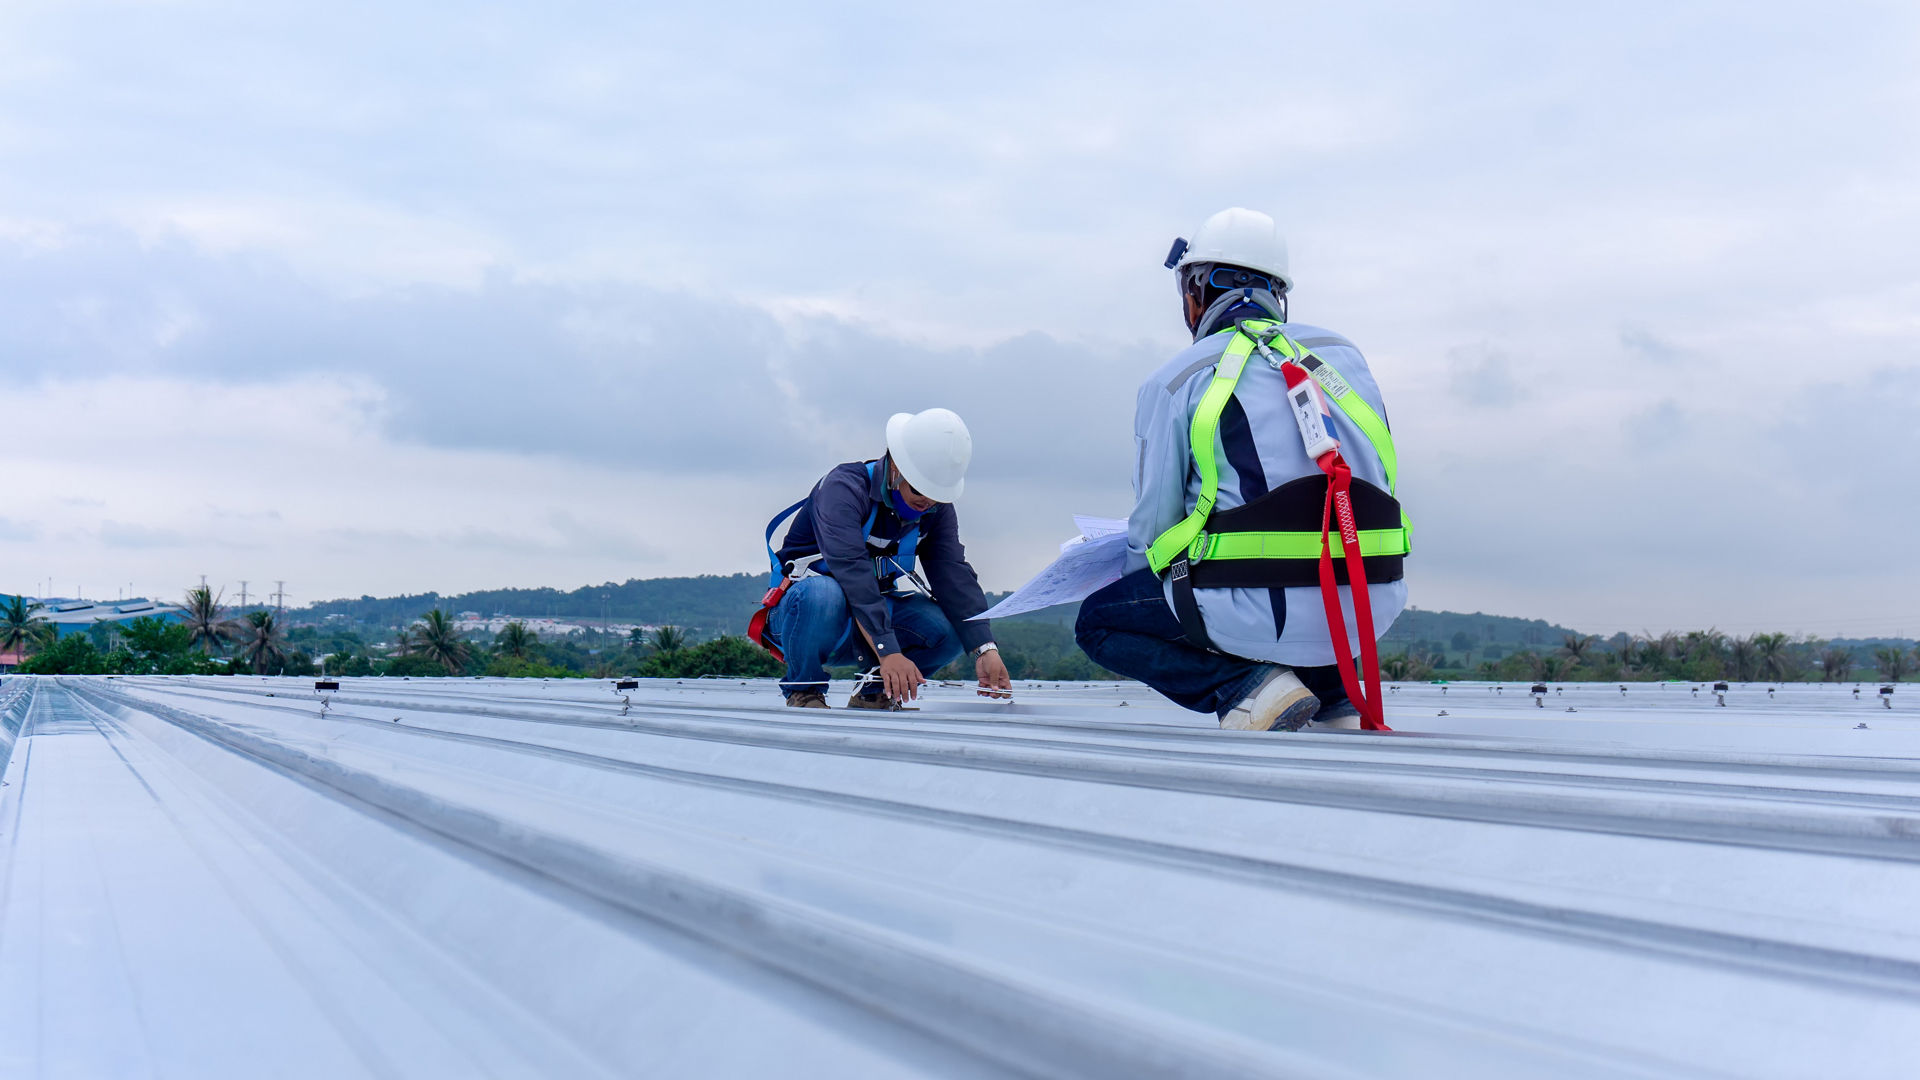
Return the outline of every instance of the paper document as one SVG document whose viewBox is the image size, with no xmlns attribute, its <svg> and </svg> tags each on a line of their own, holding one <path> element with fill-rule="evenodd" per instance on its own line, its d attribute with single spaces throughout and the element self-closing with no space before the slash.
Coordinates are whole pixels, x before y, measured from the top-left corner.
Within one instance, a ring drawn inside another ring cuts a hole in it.
<svg viewBox="0 0 1920 1080">
<path fill-rule="evenodd" d="M 1127 533 L 1128 523 L 1126 519 L 1115 519 L 1094 517 L 1083 515 L 1074 515 L 1075 524 L 1085 539 L 1096 539 L 1116 533 L 1123 534 Z"/>
<path fill-rule="evenodd" d="M 1002 601 L 973 619 L 1000 618 L 1062 604 L 1077 602 L 1123 576 L 1127 555 L 1126 520 L 1075 516 L 1081 534 L 1062 544 L 1060 557 Z"/>
</svg>

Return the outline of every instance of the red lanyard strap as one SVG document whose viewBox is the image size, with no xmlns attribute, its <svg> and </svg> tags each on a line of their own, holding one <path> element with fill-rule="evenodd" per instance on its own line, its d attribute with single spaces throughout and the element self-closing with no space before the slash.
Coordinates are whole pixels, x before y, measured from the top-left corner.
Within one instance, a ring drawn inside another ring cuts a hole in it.
<svg viewBox="0 0 1920 1080">
<path fill-rule="evenodd" d="M 1317 463 L 1328 477 L 1327 497 L 1323 511 L 1322 544 L 1319 567 L 1321 591 L 1340 676 L 1349 698 L 1359 711 L 1363 730 L 1391 731 L 1384 722 L 1378 657 L 1368 587 L 1350 495 L 1351 470 L 1334 448 L 1319 456 Z M 1346 562 L 1359 639 L 1360 665 L 1356 668 L 1340 600 L 1330 542 L 1336 520 Z"/>
</svg>

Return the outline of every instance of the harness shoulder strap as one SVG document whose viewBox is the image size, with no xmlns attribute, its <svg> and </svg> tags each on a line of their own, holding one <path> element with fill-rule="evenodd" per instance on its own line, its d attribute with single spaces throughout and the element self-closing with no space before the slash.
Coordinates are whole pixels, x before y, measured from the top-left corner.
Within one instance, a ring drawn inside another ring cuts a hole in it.
<svg viewBox="0 0 1920 1080">
<path fill-rule="evenodd" d="M 765 532 L 765 539 L 771 570 L 770 585 L 778 585 L 786 575 L 772 544 L 772 537 L 781 524 L 794 515 L 810 501 L 810 495 L 785 508 L 769 522 Z"/>
<path fill-rule="evenodd" d="M 915 566 L 914 554 L 920 534 L 920 522 L 906 523 L 906 528 L 874 558 L 876 576 L 885 577 L 889 568 L 895 574 L 912 574 Z M 871 505 L 862 529 L 863 536 L 870 538 L 879 513 L 879 505 Z M 868 463 L 867 469 L 870 479 L 874 476 L 879 462 Z M 874 546 L 869 539 L 870 553 Z"/>
<path fill-rule="evenodd" d="M 1217 364 L 1214 376 L 1197 407 L 1191 423 L 1190 436 L 1192 458 L 1202 481 L 1202 490 L 1192 511 L 1153 542 L 1147 552 L 1148 565 L 1157 574 L 1164 573 L 1187 549 L 1200 534 L 1217 501 L 1219 477 L 1214 448 L 1219 419 L 1241 376 L 1253 347 L 1253 339 L 1237 332 Z"/>
<path fill-rule="evenodd" d="M 1315 380 L 1326 394 L 1367 437 L 1382 465 L 1386 480 L 1388 493 L 1397 495 L 1397 456 L 1390 430 L 1381 415 L 1323 358 L 1302 349 L 1301 365 Z"/>
</svg>

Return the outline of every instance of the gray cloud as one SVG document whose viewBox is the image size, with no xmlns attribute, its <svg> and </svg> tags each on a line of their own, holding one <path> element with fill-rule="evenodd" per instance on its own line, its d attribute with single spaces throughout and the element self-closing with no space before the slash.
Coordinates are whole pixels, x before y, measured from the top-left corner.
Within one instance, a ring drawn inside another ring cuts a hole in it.
<svg viewBox="0 0 1920 1080">
<path fill-rule="evenodd" d="M 151 548 L 183 548 L 195 543 L 193 539 L 178 531 L 151 527 L 140 524 L 108 520 L 101 523 L 98 532 L 100 541 L 107 547 L 140 549 Z"/>
<path fill-rule="evenodd" d="M 685 554 L 547 521 L 546 541 L 467 522 L 393 530 L 359 511 L 355 491 L 396 487 L 460 499 L 435 448 L 454 448 L 566 472 L 608 466 L 647 513 L 701 522 L 811 480 L 828 462 L 873 453 L 887 413 L 946 403 L 975 427 L 979 481 L 968 527 L 1004 566 L 1049 549 L 1070 509 L 1123 510 L 1133 386 L 1183 341 L 1159 257 L 1171 233 L 1232 202 L 1274 209 L 1294 239 L 1297 315 L 1360 341 L 1385 386 L 1420 534 L 1421 602 L 1603 620 L 1625 610 L 1729 611 L 1770 581 L 1804 613 L 1915 605 L 1912 576 L 1895 564 L 1872 596 L 1826 590 L 1845 566 L 1787 557 L 1844 508 L 1893 529 L 1910 523 L 1917 283 L 1900 237 L 1920 228 L 1920 140 L 1911 139 L 1917 13 L 1908 5 L 1455 5 L 1380 17 L 1359 7 L 1267 7 L 1236 13 L 1239 39 L 1301 42 L 1283 78 L 1256 64 L 1210 70 L 1203 96 L 1191 93 L 1196 17 L 1160 6 L 1107 5 L 1092 36 L 1083 10 L 1019 7 L 569 5 L 562 19 L 545 13 L 364 4 L 269 12 L 216 3 L 7 6 L 0 14 L 0 371 L 9 383 L 156 374 L 271 390 L 311 375 L 373 387 L 372 422 L 408 446 L 344 474 L 310 449 L 285 475 L 323 478 L 356 545 L 459 544 L 511 554 L 527 582 L 569 544 L 677 572 Z M 64 537 L 104 516 L 54 505 L 34 535 Z M 190 408 L 153 419 L 157 446 L 170 425 L 220 425 Z M 660 491 L 690 476 L 701 493 L 670 502 Z"/>
<path fill-rule="evenodd" d="M 1643 327 L 1627 326 L 1621 329 L 1620 340 L 1622 345 L 1629 353 L 1661 365 L 1671 365 L 1682 359 L 1683 354 L 1679 348 Z"/>
<path fill-rule="evenodd" d="M 1529 390 L 1516 378 L 1514 364 L 1509 356 L 1502 351 L 1484 343 L 1472 346 L 1457 346 L 1448 350 L 1449 372 L 1449 392 L 1459 401 L 1480 408 L 1508 408 L 1526 399 Z"/>
<path fill-rule="evenodd" d="M 785 322 L 751 306 L 634 285 L 560 285 L 491 274 L 478 289 L 420 286 L 363 297 L 339 297 L 263 261 L 202 257 L 178 245 L 146 250 L 125 236 L 96 232 L 69 248 L 26 256 L 0 247 L 0 374 L 22 381 L 56 370 L 64 376 L 140 372 L 244 380 L 313 374 L 362 377 L 386 388 L 391 433 L 432 445 L 557 454 L 646 470 L 686 466 L 726 473 L 761 470 L 803 446 L 815 454 L 873 453 L 886 415 L 942 404 L 968 417 L 980 436 L 982 476 L 1047 474 L 1087 482 L 1121 471 L 1129 443 L 1130 382 L 1155 366 L 1156 352 L 1143 345 L 1080 345 L 1033 332 L 986 347 L 935 347 L 826 315 Z M 193 330 L 171 338 L 151 332 L 171 312 L 190 312 Z"/>
</svg>

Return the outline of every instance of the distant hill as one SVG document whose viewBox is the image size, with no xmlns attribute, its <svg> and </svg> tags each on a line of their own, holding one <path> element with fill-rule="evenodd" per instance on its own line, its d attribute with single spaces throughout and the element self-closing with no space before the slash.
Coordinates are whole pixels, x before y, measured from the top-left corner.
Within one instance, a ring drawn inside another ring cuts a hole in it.
<svg viewBox="0 0 1920 1080">
<path fill-rule="evenodd" d="M 342 615 L 355 622 L 388 627 L 406 625 L 431 608 L 526 617 L 545 617 L 677 625 L 704 635 L 742 632 L 765 591 L 767 579 L 760 573 L 690 577 L 637 579 L 564 591 L 552 588 L 486 590 L 446 596 L 432 592 L 385 598 L 366 597 L 318 602 L 294 613 L 298 621 L 316 621 L 329 615 Z M 1510 648 L 1558 646 L 1570 629 L 1544 621 L 1492 615 L 1424 611 L 1416 608 L 1404 612 L 1384 640 L 1400 646 L 1433 641 L 1450 648 L 1455 634 L 1464 634 L 1476 650 L 1490 643 Z M 1021 623 L 1071 630 L 1077 609 L 1067 605 L 1019 617 Z M 1006 594 L 989 594 L 995 601 Z"/>
<path fill-rule="evenodd" d="M 1472 649 L 1482 650 L 1490 644 L 1509 651 L 1524 648 L 1536 650 L 1559 647 L 1567 636 L 1580 632 L 1542 620 L 1474 613 L 1470 614 L 1425 610 L 1414 607 L 1403 612 L 1382 640 L 1387 644 L 1416 646 L 1422 643 L 1439 643 L 1431 651 Z"/>
<path fill-rule="evenodd" d="M 293 613 L 296 622 L 316 622 L 327 615 L 342 615 L 356 623 L 385 628 L 404 626 L 435 606 L 447 611 L 677 625 L 701 638 L 743 633 L 767 586 L 763 573 L 632 580 L 565 591 L 551 588 L 487 590 L 453 595 L 430 593 L 384 598 L 366 597 L 319 602 Z M 1556 650 L 1574 629 L 1543 620 L 1477 613 L 1470 614 L 1409 608 L 1383 638 L 1383 653 L 1421 652 L 1458 657 L 1470 651 L 1479 660 L 1489 660 L 1524 649 L 1544 654 Z M 1019 636 L 1035 649 L 1056 656 L 1076 653 L 1070 635 L 1078 608 L 1070 605 L 1039 611 L 1008 621 L 1026 628 Z M 1831 644 L 1865 653 L 1882 644 L 1911 648 L 1912 643 L 1896 639 L 1837 640 Z M 1006 594 L 988 594 L 995 601 Z"/>
<path fill-rule="evenodd" d="M 475 611 L 488 615 L 603 620 L 680 626 L 704 635 L 744 632 L 746 622 L 764 594 L 767 582 L 763 574 L 744 574 L 631 580 L 563 591 L 551 588 L 486 590 L 447 596 L 432 592 L 388 598 L 363 597 L 319 602 L 293 613 L 298 621 L 316 621 L 329 615 L 343 615 L 354 622 L 386 627 L 405 625 L 434 607 L 452 612 Z"/>
<path fill-rule="evenodd" d="M 357 623 L 383 627 L 404 626 L 434 607 L 451 612 L 476 611 L 484 615 L 584 619 L 680 626 L 702 636 L 742 633 L 768 587 L 761 573 L 674 578 L 632 579 L 622 584 L 608 583 L 566 591 L 549 588 L 488 590 L 446 595 L 431 592 L 384 598 L 339 599 L 319 602 L 293 612 L 295 622 L 314 622 L 337 614 Z M 1071 629 L 1077 608 L 1066 606 L 1018 617 L 1022 623 Z M 996 602 L 1003 594 L 988 594 Z"/>
</svg>

